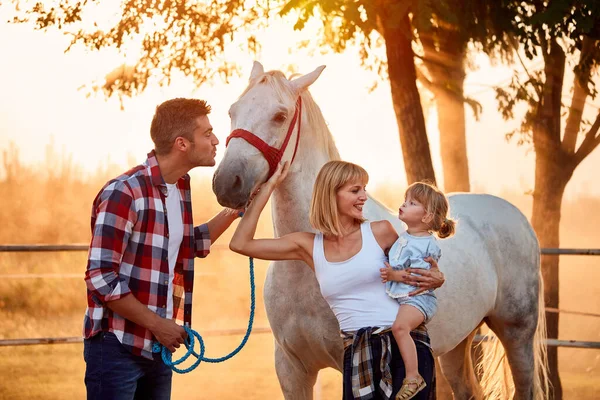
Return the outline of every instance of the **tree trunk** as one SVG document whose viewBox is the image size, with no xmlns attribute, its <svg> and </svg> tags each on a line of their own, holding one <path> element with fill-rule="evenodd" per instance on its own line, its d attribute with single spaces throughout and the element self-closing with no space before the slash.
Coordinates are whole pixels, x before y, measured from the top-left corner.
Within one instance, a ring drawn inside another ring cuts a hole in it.
<svg viewBox="0 0 600 400">
<path fill-rule="evenodd" d="M 433 41 L 422 40 L 425 58 L 425 65 L 431 77 L 431 89 L 435 96 L 440 138 L 440 152 L 444 174 L 444 191 L 449 192 L 470 192 L 470 186 L 466 139 L 464 92 L 463 88 L 465 76 L 464 64 L 465 58 L 464 47 L 456 32 L 448 30 L 444 30 L 447 37 L 439 42 L 439 49 L 433 48 Z"/>
<path fill-rule="evenodd" d="M 572 159 L 563 150 L 561 142 L 561 100 L 566 56 L 554 37 L 543 44 L 544 68 L 545 79 L 539 100 L 535 125 L 533 129 L 533 139 L 536 156 L 534 199 L 533 203 L 532 224 L 542 247 L 559 248 L 559 232 L 562 200 L 565 188 L 574 170 Z M 546 307 L 559 308 L 559 258 L 555 256 L 542 256 L 541 261 L 542 274 L 544 281 L 544 297 Z M 562 400 L 562 387 L 558 370 L 557 347 L 548 347 L 548 367 L 554 400 Z M 559 315 L 555 313 L 546 313 L 548 338 L 558 338 L 559 328 Z"/>
<path fill-rule="evenodd" d="M 407 13 L 402 16 L 397 15 L 397 10 L 385 5 L 379 9 L 380 31 L 386 42 L 387 65 L 393 103 L 397 122 L 408 184 L 422 180 L 428 180 L 435 184 L 435 177 L 426 130 L 424 117 L 419 94 L 416 83 L 416 72 L 414 62 L 414 55 L 411 45 L 412 38 L 409 17 Z"/>
<path fill-rule="evenodd" d="M 535 186 L 533 202 L 532 224 L 542 248 L 559 248 L 559 231 L 561 216 L 561 204 L 565 188 L 572 174 L 572 170 L 564 165 L 554 158 L 536 154 L 536 161 Z M 544 283 L 544 298 L 546 307 L 559 308 L 559 257 L 554 255 L 543 255 L 541 259 L 541 266 Z M 557 346 L 548 347 L 548 360 L 553 396 L 554 400 L 562 400 L 562 387 L 558 372 Z M 548 338 L 558 338 L 559 317 L 558 313 L 547 312 L 546 316 L 547 320 L 547 330 Z"/>
</svg>

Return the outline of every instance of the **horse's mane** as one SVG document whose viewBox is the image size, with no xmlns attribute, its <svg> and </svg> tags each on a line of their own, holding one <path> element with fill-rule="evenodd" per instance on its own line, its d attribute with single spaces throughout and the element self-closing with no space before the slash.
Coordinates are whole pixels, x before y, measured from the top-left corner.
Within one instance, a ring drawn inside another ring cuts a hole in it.
<svg viewBox="0 0 600 400">
<path fill-rule="evenodd" d="M 314 129 L 314 146 L 318 148 L 326 149 L 328 157 L 332 160 L 339 160 L 340 157 L 333 138 L 321 111 L 319 107 L 313 99 L 308 90 L 304 90 L 301 94 L 303 108 L 305 112 L 305 116 L 308 122 Z M 240 96 L 240 98 L 256 85 L 264 83 L 269 84 L 280 101 L 285 104 L 290 103 L 295 103 L 295 94 L 290 86 L 290 82 L 281 71 L 269 71 L 251 80 L 248 86 Z"/>
</svg>

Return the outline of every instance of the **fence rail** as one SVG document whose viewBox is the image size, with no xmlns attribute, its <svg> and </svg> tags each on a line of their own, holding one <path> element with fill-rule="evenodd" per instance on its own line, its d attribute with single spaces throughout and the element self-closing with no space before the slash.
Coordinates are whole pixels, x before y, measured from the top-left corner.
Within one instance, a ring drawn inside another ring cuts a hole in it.
<svg viewBox="0 0 600 400">
<path fill-rule="evenodd" d="M 62 244 L 58 245 L 40 244 L 16 244 L 12 245 L 0 245 L 0 253 L 3 252 L 61 252 L 84 251 L 88 252 L 89 248 L 89 244 L 74 244 L 66 245 Z M 228 245 L 220 244 L 212 245 L 211 248 L 218 249 L 229 249 Z"/>
<path fill-rule="evenodd" d="M 0 245 L 0 252 L 59 252 L 82 251 L 88 251 L 90 245 L 86 244 L 56 245 L 41 244 L 16 244 L 12 245 Z M 541 248 L 541 254 L 546 255 L 589 255 L 600 256 L 600 249 L 579 249 L 557 248 Z M 220 244 L 210 246 L 216 249 L 228 249 L 228 245 Z"/>
<path fill-rule="evenodd" d="M 83 337 L 59 337 L 57 338 L 44 338 L 8 339 L 0 340 L 0 347 L 8 346 L 46 345 L 49 344 L 70 344 L 83 342 Z M 199 333 L 204 337 L 213 336 L 227 336 L 244 335 L 246 332 L 246 328 L 242 329 L 218 329 L 206 330 Z M 251 330 L 253 334 L 258 334 L 271 333 L 271 329 L 268 327 L 255 327 Z"/>
<path fill-rule="evenodd" d="M 67 344 L 80 343 L 84 340 L 80 337 L 60 337 L 56 338 L 38 338 L 16 339 L 10 339 L 0 340 L 0 347 L 7 346 L 20 346 L 37 345 L 60 344 Z M 546 339 L 547 346 L 562 347 L 593 349 L 600 349 L 600 342 L 579 341 L 571 340 Z M 208 330 L 201 332 L 203 337 L 212 336 L 228 336 L 243 335 L 247 329 L 224 329 L 222 330 Z M 498 339 L 493 336 L 476 335 L 474 339 L 474 343 L 489 342 Z M 252 334 L 263 334 L 272 332 L 269 327 L 257 327 L 252 330 Z"/>
<path fill-rule="evenodd" d="M 589 255 L 600 256 L 600 249 L 578 249 L 556 248 L 541 248 L 541 255 Z"/>
<path fill-rule="evenodd" d="M 554 347 L 568 347 L 575 348 L 596 349 L 600 349 L 600 342 L 581 341 L 571 340 L 547 339 L 545 341 L 547 346 Z M 476 335 L 475 336 L 473 341 L 474 343 L 489 342 L 493 341 L 498 339 L 494 336 Z"/>
</svg>

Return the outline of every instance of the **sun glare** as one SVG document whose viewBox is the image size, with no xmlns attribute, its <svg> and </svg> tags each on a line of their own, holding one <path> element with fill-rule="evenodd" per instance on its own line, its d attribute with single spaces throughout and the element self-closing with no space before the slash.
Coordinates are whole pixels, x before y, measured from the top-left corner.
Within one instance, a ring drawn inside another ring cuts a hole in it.
<svg viewBox="0 0 600 400">
<path fill-rule="evenodd" d="M 10 142 L 15 142 L 25 163 L 40 163 L 45 144 L 52 142 L 73 156 L 73 162 L 90 171 L 109 162 L 127 168 L 128 160 L 142 161 L 152 146 L 148 133 L 150 121 L 155 106 L 168 98 L 183 96 L 205 98 L 214 108 L 210 118 L 221 141 L 217 159 L 224 153 L 224 139 L 229 133 L 228 109 L 245 87 L 254 57 L 243 52 L 235 42 L 226 48 L 224 59 L 237 64 L 241 74 L 230 79 L 229 84 L 217 81 L 199 88 L 181 74 L 176 73 L 168 86 L 159 86 L 157 79 L 139 96 L 124 100 L 124 111 L 116 98 L 106 99 L 102 93 L 90 90 L 94 85 L 101 86 L 106 78 L 113 78 L 134 64 L 139 54 L 141 35 L 121 50 L 111 49 L 93 52 L 76 45 L 69 53 L 62 53 L 70 41 L 67 36 L 54 32 L 34 32 L 27 26 L 2 24 L 0 35 L 19 39 L 0 42 L 0 54 L 11 63 L 3 63 L 0 79 L 3 95 L 0 101 L 3 117 L 0 121 L 0 147 L 7 149 Z M 342 54 L 325 53 L 298 45 L 318 34 L 319 25 L 311 20 L 303 31 L 293 31 L 291 20 L 273 20 L 267 29 L 254 33 L 260 45 L 257 57 L 266 68 L 306 73 L 321 65 L 328 66 L 310 90 L 321 108 L 343 157 L 366 167 L 372 177 L 372 187 L 389 183 L 402 185 L 406 183 L 397 127 L 388 82 L 380 82 L 373 92 L 368 91 L 379 78 L 375 72 L 360 68 L 358 47 L 351 46 Z M 466 108 L 468 153 L 472 183 L 477 190 L 497 193 L 507 188 L 523 192 L 533 189 L 534 153 L 505 140 L 505 134 L 517 126 L 519 121 L 505 121 L 500 118 L 492 86 L 510 79 L 512 67 L 491 66 L 486 56 L 478 55 L 473 58 L 474 69 L 466 76 L 465 93 L 481 103 L 483 112 L 478 122 L 470 109 Z M 600 193 L 600 188 L 593 184 L 595 171 L 600 163 L 600 154 L 596 152 L 589 156 L 576 172 L 567 190 L 567 197 L 582 192 Z M 108 29 L 118 16 L 119 9 L 114 2 L 102 2 L 89 9 L 83 21 L 95 21 L 99 29 Z M 430 144 L 438 181 L 443 185 L 435 107 L 429 107 L 426 117 Z M 208 176 L 214 171 L 207 169 L 193 173 Z M 157 21 L 149 20 L 145 27 L 150 30 Z M 588 107 L 587 116 L 598 110 Z"/>
</svg>

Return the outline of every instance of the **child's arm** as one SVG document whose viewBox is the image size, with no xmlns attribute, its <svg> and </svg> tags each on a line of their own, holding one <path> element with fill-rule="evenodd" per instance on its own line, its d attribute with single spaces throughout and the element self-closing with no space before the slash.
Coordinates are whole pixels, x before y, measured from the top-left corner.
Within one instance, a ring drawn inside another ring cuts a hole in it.
<svg viewBox="0 0 600 400">
<path fill-rule="evenodd" d="M 383 284 L 389 281 L 394 282 L 404 282 L 406 278 L 409 274 L 406 270 L 394 270 L 388 262 L 384 262 L 386 267 L 380 269 L 380 275 Z"/>
</svg>

